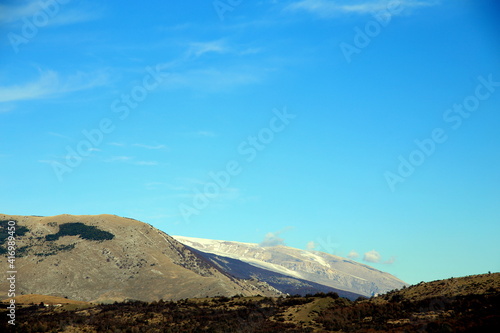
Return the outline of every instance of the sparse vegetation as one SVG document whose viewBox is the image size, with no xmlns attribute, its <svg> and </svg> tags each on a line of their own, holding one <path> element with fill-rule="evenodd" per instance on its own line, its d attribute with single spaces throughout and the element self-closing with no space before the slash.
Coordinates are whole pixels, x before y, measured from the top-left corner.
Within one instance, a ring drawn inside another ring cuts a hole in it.
<svg viewBox="0 0 500 333">
<path fill-rule="evenodd" d="M 150 303 L 134 300 L 104 305 L 63 307 L 27 305 L 16 312 L 16 332 L 170 332 L 299 332 L 303 333 L 338 332 L 493 332 L 500 326 L 500 293 L 496 287 L 499 282 L 500 274 L 488 275 L 484 275 L 423 283 L 369 299 L 354 301 L 339 297 L 333 293 L 329 294 L 320 293 L 306 297 L 292 296 L 274 298 L 268 297 L 221 297 L 197 299 L 184 299 L 176 302 L 159 300 Z M 451 283 L 457 295 L 441 296 Z M 2 323 L 0 331 L 9 332 L 10 327 Z M 415 293 L 428 293 L 426 297 L 414 298 Z M 462 290 L 469 290 L 470 294 L 462 295 Z"/>
<path fill-rule="evenodd" d="M 59 231 L 55 234 L 46 235 L 46 241 L 55 241 L 64 236 L 78 236 L 83 239 L 97 241 L 110 240 L 114 238 L 113 234 L 107 231 L 101 230 L 94 226 L 89 226 L 83 223 L 79 222 L 74 222 L 72 223 L 64 223 L 59 226 Z"/>
<path fill-rule="evenodd" d="M 0 255 L 3 254 L 7 253 L 7 249 L 4 245 L 5 242 L 9 236 L 8 229 L 8 224 L 9 220 L 0 220 Z M 15 231 L 15 237 L 21 237 L 25 235 L 29 230 L 27 227 L 18 225 L 16 220 Z"/>
<path fill-rule="evenodd" d="M 48 256 L 55 255 L 60 252 L 72 250 L 75 246 L 74 242 L 73 244 L 63 245 L 55 246 L 51 246 L 49 251 L 47 252 L 34 253 L 35 256 Z"/>
<path fill-rule="evenodd" d="M 312 332 L 312 329 L 301 329 L 294 324 L 269 320 L 270 317 L 278 313 L 282 307 L 278 299 L 275 303 L 265 299 L 245 298 L 231 299 L 227 297 L 220 297 L 209 302 L 198 302 L 194 300 L 182 300 L 175 302 L 162 300 L 150 303 L 138 301 L 121 302 L 105 305 L 99 305 L 86 310 L 69 311 L 51 307 L 28 306 L 18 310 L 15 332 L 36 332 L 63 331 L 70 330 L 74 332 L 107 332 L 270 332 Z M 7 332 L 13 328 L 1 323 L 2 331 Z"/>
</svg>

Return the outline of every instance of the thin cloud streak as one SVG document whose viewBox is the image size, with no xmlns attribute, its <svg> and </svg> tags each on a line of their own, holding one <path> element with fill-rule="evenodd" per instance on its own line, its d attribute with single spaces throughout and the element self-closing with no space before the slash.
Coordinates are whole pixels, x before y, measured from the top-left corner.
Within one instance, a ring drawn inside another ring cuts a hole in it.
<svg viewBox="0 0 500 333">
<path fill-rule="evenodd" d="M 133 163 L 134 165 L 147 166 L 155 166 L 159 164 L 157 161 L 138 161 Z"/>
<path fill-rule="evenodd" d="M 213 138 L 219 136 L 215 132 L 207 130 L 200 130 L 198 131 L 189 132 L 184 134 L 182 134 L 192 138 Z"/>
<path fill-rule="evenodd" d="M 205 42 L 194 42 L 189 45 L 188 56 L 189 57 L 193 56 L 198 57 L 206 53 L 212 52 L 217 53 L 225 53 L 229 51 L 229 49 L 224 41 L 220 40 Z"/>
<path fill-rule="evenodd" d="M 23 85 L 9 86 L 11 87 L 0 86 L 0 102 L 6 102 L 20 100 L 26 100 L 46 97 L 53 94 L 57 91 L 56 87 L 60 85 L 59 77 L 55 71 L 47 71 L 40 73 L 40 77 L 35 81 L 27 83 Z"/>
<path fill-rule="evenodd" d="M 261 69 L 247 64 L 245 66 L 229 67 L 225 64 L 215 64 L 199 67 L 193 65 L 199 58 L 208 53 L 216 53 L 222 56 L 228 54 L 232 55 L 249 56 L 260 52 L 260 49 L 245 49 L 241 50 L 236 47 L 230 47 L 225 39 L 205 42 L 191 42 L 187 44 L 187 49 L 182 56 L 167 62 L 158 64 L 157 68 L 162 71 L 168 72 L 168 80 L 161 84 L 164 89 L 182 89 L 184 88 L 207 92 L 219 92 L 234 89 L 239 86 L 253 84 L 262 81 Z"/>
<path fill-rule="evenodd" d="M 83 8 L 70 8 L 70 4 L 61 4 L 56 1 L 53 2 L 54 6 L 46 9 L 42 5 L 43 1 L 30 1 L 21 5 L 4 5 L 0 4 L 0 24 L 5 25 L 22 25 L 24 19 L 32 20 L 33 16 L 40 15 L 44 15 L 49 18 L 47 22 L 46 26 L 61 26 L 68 25 L 96 20 L 102 17 L 103 11 L 98 8 L 93 7 Z"/>
<path fill-rule="evenodd" d="M 346 3 L 340 3 L 336 1 L 320 0 L 304 0 L 293 3 L 285 8 L 286 11 L 306 11 L 321 17 L 329 17 L 342 14 L 356 14 L 360 15 L 371 14 L 378 11 L 387 9 L 392 2 L 396 6 L 403 8 L 413 8 L 434 6 L 440 3 L 439 1 L 415 1 L 411 0 L 389 1 L 366 1 L 358 4 Z"/>
<path fill-rule="evenodd" d="M 0 24 L 5 24 L 13 22 L 20 20 L 24 17 L 31 16 L 42 9 L 38 1 L 33 1 L 19 6 L 12 6 L 0 4 Z"/>
<path fill-rule="evenodd" d="M 55 16 L 54 18 L 49 21 L 49 26 L 59 26 L 75 24 L 97 20 L 103 17 L 102 11 L 98 11 L 94 8 L 95 9 L 79 10 L 74 9 L 70 10 L 63 10 L 60 14 Z"/>
<path fill-rule="evenodd" d="M 209 68 L 205 69 L 190 70 L 185 72 L 173 73 L 170 75 L 168 80 L 163 86 L 168 89 L 189 88 L 201 91 L 218 92 L 236 88 L 238 86 L 257 83 L 262 80 L 255 73 L 240 71 L 233 71 L 225 69 L 221 70 L 213 68 Z"/>
<path fill-rule="evenodd" d="M 166 145 L 160 144 L 154 146 L 150 145 L 141 144 L 137 143 L 136 143 L 132 146 L 142 148 L 150 150 L 159 150 L 161 149 L 164 150 L 169 148 Z"/>
<path fill-rule="evenodd" d="M 155 161 L 146 161 L 142 160 L 136 161 L 134 156 L 113 156 L 110 158 L 105 160 L 105 162 L 112 163 L 116 162 L 129 164 L 141 166 L 154 166 L 159 165 L 159 162 Z"/>
<path fill-rule="evenodd" d="M 0 86 L 0 102 L 7 102 L 28 100 L 49 98 L 61 94 L 90 89 L 104 85 L 109 81 L 106 74 L 97 72 L 88 74 L 89 73 L 78 72 L 75 74 L 62 79 L 56 71 L 49 70 L 39 71 L 39 78 L 23 84 L 7 86 Z"/>
<path fill-rule="evenodd" d="M 126 162 L 131 160 L 135 158 L 134 157 L 128 156 L 114 156 L 106 160 L 104 161 L 106 162 Z"/>
</svg>

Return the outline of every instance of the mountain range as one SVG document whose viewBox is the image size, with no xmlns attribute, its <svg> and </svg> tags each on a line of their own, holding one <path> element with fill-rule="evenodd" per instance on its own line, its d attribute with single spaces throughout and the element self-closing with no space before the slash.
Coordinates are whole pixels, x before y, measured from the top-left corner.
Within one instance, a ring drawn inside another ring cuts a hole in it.
<svg viewBox="0 0 500 333">
<path fill-rule="evenodd" d="M 179 236 L 171 236 L 185 245 L 200 251 L 200 255 L 204 256 L 222 269 L 232 274 L 243 278 L 256 277 L 285 292 L 290 293 L 307 294 L 307 288 L 316 289 L 309 292 L 313 293 L 319 291 L 334 291 L 347 298 L 351 298 L 355 295 L 371 296 L 407 286 L 408 284 L 387 273 L 349 259 L 318 251 L 307 251 L 281 245 L 266 247 L 258 244 L 204 239 Z M 276 276 L 289 280 L 288 284 L 295 285 L 288 290 L 284 284 L 279 284 L 276 280 Z M 247 263 L 251 267 L 240 268 L 240 262 Z M 237 261 L 231 261 L 226 258 L 236 259 Z M 271 275 L 270 279 L 267 275 Z"/>
<path fill-rule="evenodd" d="M 133 300 L 151 301 L 158 300 L 176 300 L 188 298 L 242 295 L 277 296 L 323 292 L 335 292 L 342 296 L 353 299 L 402 287 L 405 283 L 389 274 L 347 259 L 320 252 L 312 252 L 281 246 L 265 248 L 255 244 L 198 239 L 178 236 L 174 238 L 148 224 L 133 219 L 111 215 L 70 215 L 66 214 L 48 217 L 7 215 L 0 215 L 0 267 L 7 267 L 7 254 L 8 221 L 16 221 L 16 243 L 15 268 L 17 272 L 16 295 L 41 294 L 68 298 L 81 301 L 107 303 L 116 301 Z M 6 278 L 7 268 L 0 272 L 0 292 L 6 295 L 9 288 Z"/>
</svg>

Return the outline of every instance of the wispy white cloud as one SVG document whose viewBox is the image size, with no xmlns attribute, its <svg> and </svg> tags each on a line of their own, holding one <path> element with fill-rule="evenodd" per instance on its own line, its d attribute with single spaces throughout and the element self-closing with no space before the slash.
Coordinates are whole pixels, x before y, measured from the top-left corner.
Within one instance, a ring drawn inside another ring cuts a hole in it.
<svg viewBox="0 0 500 333">
<path fill-rule="evenodd" d="M 106 143 L 108 144 L 108 145 L 120 147 L 124 147 L 126 145 L 123 143 L 115 142 Z"/>
<path fill-rule="evenodd" d="M 224 200 L 244 200 L 242 197 L 241 191 L 239 188 L 233 187 L 227 187 L 222 190 L 220 198 Z"/>
<path fill-rule="evenodd" d="M 125 162 L 130 161 L 134 159 L 134 157 L 130 156 L 112 156 L 112 157 L 105 160 L 107 162 Z"/>
<path fill-rule="evenodd" d="M 400 8 L 406 9 L 433 6 L 439 4 L 439 1 L 406 0 L 393 1 L 389 0 L 370 0 L 354 1 L 310 0 L 302 0 L 292 3 L 286 7 L 286 11 L 305 11 L 321 17 L 329 17 L 341 14 L 356 14 L 363 15 L 387 9 L 390 4 L 396 5 Z"/>
<path fill-rule="evenodd" d="M 200 92 L 218 92 L 224 90 L 228 90 L 243 85 L 252 84 L 260 82 L 265 74 L 273 70 L 272 68 L 263 68 L 261 62 L 255 65 L 242 59 L 243 65 L 234 66 L 234 61 L 235 57 L 249 57 L 261 52 L 261 48 L 237 45 L 230 45 L 230 42 L 226 40 L 214 40 L 216 41 L 198 42 L 186 42 L 187 47 L 182 56 L 167 62 L 158 64 L 157 68 L 168 75 L 168 80 L 162 83 L 162 87 L 166 89 L 173 89 L 184 88 L 193 89 Z M 209 53 L 215 53 L 221 55 L 213 59 L 207 59 L 207 61 L 198 61 L 200 57 Z M 228 54 L 227 61 L 222 57 Z"/>
<path fill-rule="evenodd" d="M 42 9 L 40 5 L 39 1 L 33 1 L 18 5 L 10 5 L 0 4 L 0 24 L 5 24 L 13 22 L 20 20 L 24 17 L 31 16 Z"/>
<path fill-rule="evenodd" d="M 53 96 L 92 88 L 105 85 L 108 80 L 106 73 L 85 73 L 81 72 L 62 78 L 57 72 L 50 70 L 41 71 L 40 69 L 38 78 L 26 83 L 22 84 L 7 86 L 0 86 L 0 102 L 7 102 L 38 99 L 49 98 Z"/>
<path fill-rule="evenodd" d="M 101 18 L 103 11 L 101 8 L 94 6 L 91 8 L 87 5 L 78 4 L 78 8 L 70 4 L 61 4 L 56 1 L 50 2 L 48 1 L 44 3 L 52 3 L 48 6 L 43 6 L 44 2 L 37 0 L 32 1 L 22 2 L 20 4 L 10 5 L 0 4 L 0 24 L 10 24 L 19 25 L 23 24 L 23 18 L 29 19 L 38 14 L 41 17 L 47 17 L 46 26 L 59 26 L 91 21 Z"/>
<path fill-rule="evenodd" d="M 109 81 L 109 76 L 107 72 L 100 70 L 90 72 L 85 72 L 79 71 L 72 75 L 67 76 L 65 79 L 62 79 L 61 92 L 63 93 L 84 90 L 91 89 L 97 87 L 106 85 Z"/>
<path fill-rule="evenodd" d="M 68 25 L 86 22 L 97 20 L 103 17 L 103 11 L 97 8 L 82 8 L 76 9 L 67 9 L 61 10 L 61 13 L 50 20 L 49 25 L 52 26 L 59 26 Z"/>
<path fill-rule="evenodd" d="M 205 69 L 197 69 L 174 73 L 170 73 L 169 80 L 163 85 L 167 88 L 191 88 L 200 91 L 208 91 L 210 92 L 226 90 L 234 88 L 238 86 L 256 83 L 262 79 L 255 72 L 247 71 L 243 69 L 235 70 L 227 69 L 207 68 Z"/>
<path fill-rule="evenodd" d="M 201 131 L 196 131 L 187 133 L 186 135 L 190 137 L 199 138 L 212 138 L 217 136 L 217 134 L 215 132 L 206 130 L 199 130 Z"/>
<path fill-rule="evenodd" d="M 255 48 L 251 48 L 245 49 L 243 50 L 238 53 L 240 55 L 248 55 L 257 54 L 262 52 L 262 48 L 257 48 L 253 47 Z"/>
<path fill-rule="evenodd" d="M 111 163 L 118 162 L 141 166 L 155 166 L 159 164 L 159 162 L 155 161 L 153 161 L 135 160 L 135 157 L 131 156 L 112 156 L 112 157 L 105 160 L 105 162 Z"/>
<path fill-rule="evenodd" d="M 306 249 L 309 251 L 314 251 L 318 245 L 313 241 L 309 241 L 306 246 Z"/>
<path fill-rule="evenodd" d="M 396 257 L 395 256 L 391 256 L 389 259 L 381 263 L 386 264 L 392 264 L 396 261 Z"/>
<path fill-rule="evenodd" d="M 207 188 L 207 185 L 211 184 L 213 185 L 213 181 L 207 181 L 194 178 L 188 178 L 180 177 L 176 179 L 176 183 L 152 182 L 145 184 L 146 188 L 150 190 L 158 190 L 167 192 L 169 198 L 182 200 L 187 204 L 191 204 L 196 197 L 204 196 L 211 199 L 210 206 L 214 208 L 222 209 L 235 202 L 243 202 L 249 198 L 243 196 L 242 192 L 239 188 L 233 187 L 218 187 L 217 194 L 214 194 L 212 185 Z"/>
<path fill-rule="evenodd" d="M 20 100 L 36 99 L 46 97 L 53 94 L 59 89 L 55 88 L 60 86 L 60 81 L 57 73 L 51 70 L 42 72 L 37 80 L 20 85 L 10 86 L 0 86 L 0 102 L 6 102 Z"/>
<path fill-rule="evenodd" d="M 396 261 L 396 257 L 395 256 L 391 256 L 388 260 L 382 261 L 382 257 L 379 252 L 378 253 L 375 249 L 365 253 L 362 259 L 366 262 L 375 263 L 388 264 L 392 264 Z M 356 258 L 351 257 L 351 253 L 357 255 L 355 256 L 359 256 L 355 251 L 351 251 L 348 256 L 348 257 L 355 259 Z"/>
<path fill-rule="evenodd" d="M 359 253 L 354 250 L 352 250 L 348 253 L 347 257 L 351 259 L 355 259 L 359 258 Z"/>
<path fill-rule="evenodd" d="M 186 195 L 179 196 L 175 195 L 175 197 L 187 197 L 192 195 L 188 193 L 192 190 L 190 188 L 186 186 L 177 185 L 173 185 L 169 183 L 156 181 L 152 181 L 154 182 L 149 182 L 144 184 L 147 190 L 167 190 L 172 192 L 176 192 L 177 194 L 182 193 Z"/>
<path fill-rule="evenodd" d="M 221 40 L 215 40 L 217 41 L 201 42 L 196 42 L 190 43 L 187 54 L 188 54 L 188 57 L 199 57 L 204 54 L 212 52 L 215 53 L 225 53 L 230 51 L 230 50 L 225 41 Z"/>
<path fill-rule="evenodd" d="M 379 263 L 381 259 L 381 255 L 376 251 L 375 250 L 371 250 L 371 251 L 365 253 L 363 257 L 363 260 L 367 262 L 374 263 Z"/>
<path fill-rule="evenodd" d="M 148 145 L 136 143 L 132 146 L 142 148 L 150 150 L 167 150 L 168 148 L 167 146 L 162 144 L 154 145 Z"/>
<path fill-rule="evenodd" d="M 259 242 L 259 246 L 264 247 L 270 247 L 282 245 L 285 245 L 284 240 L 284 239 L 280 237 L 281 234 L 294 228 L 289 226 L 281 230 L 276 232 L 269 232 L 265 235 L 264 239 L 260 244 Z"/>
<path fill-rule="evenodd" d="M 200 131 L 196 132 L 196 134 L 198 137 L 214 137 L 217 135 L 214 132 L 210 131 Z"/>
<path fill-rule="evenodd" d="M 132 163 L 135 165 L 146 166 L 155 166 L 159 164 L 157 161 L 137 161 Z"/>
</svg>

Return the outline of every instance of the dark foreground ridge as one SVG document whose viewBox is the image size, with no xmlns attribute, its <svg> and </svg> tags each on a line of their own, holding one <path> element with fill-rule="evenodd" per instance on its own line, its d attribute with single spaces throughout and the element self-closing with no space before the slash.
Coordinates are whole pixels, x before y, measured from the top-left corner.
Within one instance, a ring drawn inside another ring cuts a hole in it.
<svg viewBox="0 0 500 333">
<path fill-rule="evenodd" d="M 42 298 L 24 298 L 37 301 L 17 308 L 15 328 L 2 319 L 1 332 L 230 332 L 420 332 L 495 332 L 500 326 L 500 273 L 494 273 L 422 283 L 376 297 L 351 301 L 334 293 L 299 296 L 277 297 L 224 297 L 148 302 L 132 301 L 109 304 L 74 303 L 49 305 L 37 302 Z M 3 303 L 0 315 L 6 317 L 6 303 Z"/>
</svg>

